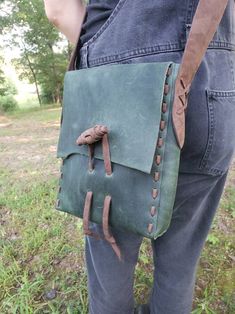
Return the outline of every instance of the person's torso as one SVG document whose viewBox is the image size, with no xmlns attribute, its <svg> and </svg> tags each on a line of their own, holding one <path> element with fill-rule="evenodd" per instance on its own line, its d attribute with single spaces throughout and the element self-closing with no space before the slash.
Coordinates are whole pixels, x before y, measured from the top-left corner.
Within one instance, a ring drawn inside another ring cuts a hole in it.
<svg viewBox="0 0 235 314">
<path fill-rule="evenodd" d="M 190 91 L 186 119 L 186 138 L 181 157 L 180 171 L 184 172 L 203 173 L 214 175 L 220 175 L 226 171 L 235 149 L 235 130 L 234 126 L 235 116 L 235 37 L 234 0 L 229 0 L 228 5 L 218 28 L 211 42 L 194 80 Z M 83 44 L 78 55 L 77 64 L 80 69 L 99 66 L 106 64 L 152 62 L 170 62 L 181 63 L 185 45 L 199 0 L 119 0 L 109 16 L 98 27 L 92 37 Z"/>
<path fill-rule="evenodd" d="M 184 48 L 191 25 L 199 0 L 150 0 L 146 1 L 138 0 L 90 0 L 87 10 L 88 12 L 86 20 L 83 26 L 85 33 L 81 36 L 83 45 L 89 47 L 89 62 L 92 67 L 101 63 L 110 63 L 110 60 L 114 61 L 124 59 L 131 55 L 132 57 L 148 53 L 157 53 L 174 51 L 178 51 Z M 222 20 L 214 37 L 210 44 L 209 48 L 235 50 L 235 34 L 234 11 L 234 0 L 230 0 Z"/>
</svg>

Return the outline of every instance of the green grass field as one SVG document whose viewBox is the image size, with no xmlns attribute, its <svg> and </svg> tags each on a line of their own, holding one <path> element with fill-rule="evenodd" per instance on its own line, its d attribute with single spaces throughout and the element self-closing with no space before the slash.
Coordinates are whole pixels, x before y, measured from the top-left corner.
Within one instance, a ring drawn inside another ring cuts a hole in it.
<svg viewBox="0 0 235 314">
<path fill-rule="evenodd" d="M 46 108 L 42 110 L 25 110 L 10 115 L 4 118 L 5 126 L 0 128 L 0 153 L 1 157 L 0 172 L 0 314 L 62 313 L 87 314 L 87 303 L 86 272 L 84 260 L 84 245 L 81 220 L 56 211 L 54 207 L 57 191 L 60 166 L 60 160 L 56 160 L 56 146 L 59 130 L 60 108 Z M 232 224 L 235 214 L 235 167 L 231 171 L 219 209 L 200 261 L 194 299 L 194 314 L 235 313 L 235 302 L 233 293 L 234 275 L 233 267 L 235 262 L 234 241 L 234 228 Z M 138 303 L 146 302 L 152 281 L 152 256 L 150 242 L 146 239 L 142 243 L 135 279 L 135 296 Z"/>
</svg>

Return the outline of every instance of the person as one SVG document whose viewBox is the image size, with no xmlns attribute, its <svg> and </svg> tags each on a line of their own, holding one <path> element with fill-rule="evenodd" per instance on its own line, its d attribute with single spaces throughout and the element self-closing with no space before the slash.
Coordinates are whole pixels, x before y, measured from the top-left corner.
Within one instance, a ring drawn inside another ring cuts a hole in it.
<svg viewBox="0 0 235 314">
<path fill-rule="evenodd" d="M 168 231 L 156 240 L 151 240 L 154 265 L 154 281 L 148 304 L 135 308 L 133 292 L 133 277 L 142 237 L 138 235 L 112 228 L 112 232 L 126 258 L 124 263 L 119 262 L 109 244 L 86 236 L 85 241 L 85 252 L 88 275 L 89 314 L 123 314 L 140 313 L 163 314 L 187 314 L 191 311 L 197 264 L 223 191 L 229 167 L 232 160 L 235 148 L 235 39 L 234 0 L 228 0 L 227 7 L 216 33 L 209 46 L 194 80 L 189 94 L 186 118 L 186 139 L 181 155 L 178 184 L 172 220 Z M 47 16 L 66 36 L 74 44 L 79 37 L 79 48 L 77 52 L 77 69 L 86 68 L 116 63 L 157 62 L 170 61 L 180 63 L 195 11 L 199 0 L 151 0 L 147 1 L 137 0 L 91 0 L 86 7 L 78 0 L 44 0 Z M 102 234 L 102 229 L 100 225 L 92 223 L 94 231 Z"/>
</svg>

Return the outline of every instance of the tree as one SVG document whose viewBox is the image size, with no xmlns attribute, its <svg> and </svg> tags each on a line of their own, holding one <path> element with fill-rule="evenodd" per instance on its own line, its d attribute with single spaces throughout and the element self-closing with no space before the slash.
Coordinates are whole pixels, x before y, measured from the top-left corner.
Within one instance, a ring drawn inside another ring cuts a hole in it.
<svg viewBox="0 0 235 314">
<path fill-rule="evenodd" d="M 0 111 L 10 111 L 16 109 L 17 105 L 17 103 L 13 96 L 16 94 L 18 93 L 14 84 L 10 79 L 6 77 L 4 71 L 2 70 L 3 60 L 3 59 L 0 55 Z"/>
<path fill-rule="evenodd" d="M 3 32 L 11 32 L 11 38 L 8 44 L 20 48 L 21 53 L 21 57 L 14 60 L 14 64 L 19 72 L 21 80 L 27 78 L 30 83 L 34 83 L 36 88 L 39 103 L 42 104 L 43 100 L 42 94 L 46 99 L 57 103 L 61 102 L 62 89 L 64 72 L 65 72 L 68 58 L 68 46 L 64 39 L 55 28 L 47 19 L 44 12 L 43 1 L 39 0 L 28 1 L 26 0 L 14 0 L 10 1 L 6 0 L 0 4 L 0 8 L 8 9 L 1 21 Z"/>
<path fill-rule="evenodd" d="M 0 96 L 4 96 L 7 90 L 6 83 L 6 78 L 2 69 L 0 67 Z"/>
</svg>

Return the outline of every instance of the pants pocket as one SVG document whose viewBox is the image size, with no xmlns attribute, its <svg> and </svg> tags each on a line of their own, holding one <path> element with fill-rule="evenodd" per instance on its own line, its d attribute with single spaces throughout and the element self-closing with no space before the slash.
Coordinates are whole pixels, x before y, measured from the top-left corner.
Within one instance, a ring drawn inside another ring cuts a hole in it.
<svg viewBox="0 0 235 314">
<path fill-rule="evenodd" d="M 209 126 L 208 133 L 208 137 L 206 149 L 203 157 L 200 163 L 200 169 L 204 172 L 214 175 L 219 175 L 223 173 L 228 169 L 233 157 L 235 149 L 235 90 L 224 91 L 212 90 L 206 90 L 208 111 Z"/>
</svg>

